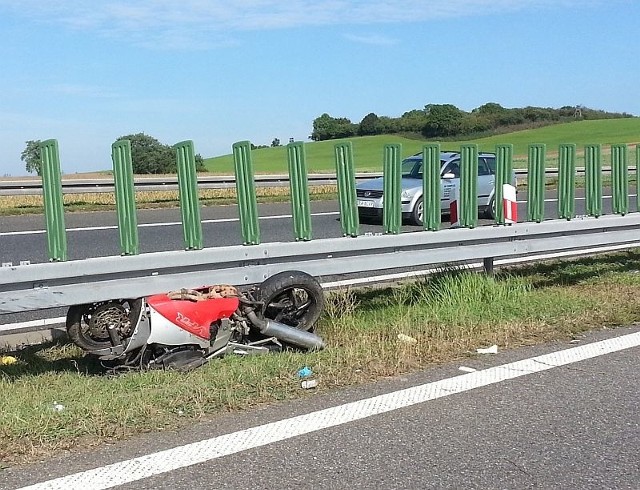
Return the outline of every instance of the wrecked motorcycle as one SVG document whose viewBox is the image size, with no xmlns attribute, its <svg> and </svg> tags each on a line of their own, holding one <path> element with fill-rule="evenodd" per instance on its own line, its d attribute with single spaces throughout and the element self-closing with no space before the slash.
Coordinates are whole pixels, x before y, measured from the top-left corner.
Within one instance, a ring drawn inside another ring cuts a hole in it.
<svg viewBox="0 0 640 490">
<path fill-rule="evenodd" d="M 180 290 L 134 299 L 120 299 L 73 306 L 68 310 L 66 321 L 67 332 L 75 344 L 116 369 L 142 369 L 155 368 L 189 370 L 202 365 L 210 359 L 232 353 L 244 355 L 262 353 L 289 348 L 316 350 L 324 348 L 324 341 L 311 331 L 323 310 L 323 289 L 314 277 L 299 271 L 289 271 L 273 275 L 257 286 L 243 291 L 227 284 Z"/>
</svg>

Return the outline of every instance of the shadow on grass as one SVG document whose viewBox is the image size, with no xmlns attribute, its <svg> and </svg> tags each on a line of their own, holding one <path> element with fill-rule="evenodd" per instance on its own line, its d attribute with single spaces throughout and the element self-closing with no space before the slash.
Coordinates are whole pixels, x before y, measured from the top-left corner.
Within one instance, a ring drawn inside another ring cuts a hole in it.
<svg viewBox="0 0 640 490">
<path fill-rule="evenodd" d="M 107 371 L 97 358 L 85 355 L 74 345 L 65 340 L 60 339 L 36 345 L 26 346 L 15 351 L 2 353 L 3 356 L 10 356 L 18 359 L 17 364 L 0 365 L 0 378 L 8 381 L 12 381 L 25 376 L 31 376 L 49 373 L 57 373 L 72 372 L 84 375 L 97 376 L 106 375 Z"/>
<path fill-rule="evenodd" d="M 498 276 L 503 275 L 519 277 L 533 277 L 532 284 L 535 288 L 576 285 L 593 279 L 605 274 L 629 272 L 640 272 L 640 251 L 634 250 L 620 253 L 588 257 L 528 265 L 510 269 L 506 274 L 498 274 Z"/>
</svg>

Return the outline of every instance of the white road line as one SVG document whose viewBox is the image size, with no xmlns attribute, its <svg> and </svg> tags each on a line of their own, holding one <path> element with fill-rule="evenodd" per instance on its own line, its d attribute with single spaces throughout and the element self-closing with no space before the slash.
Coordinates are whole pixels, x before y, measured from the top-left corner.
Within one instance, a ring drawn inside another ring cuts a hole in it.
<svg viewBox="0 0 640 490">
<path fill-rule="evenodd" d="M 102 231 L 105 230 L 115 230 L 119 227 L 115 225 L 111 225 L 109 226 L 79 227 L 73 228 L 68 228 L 66 232 Z M 157 223 L 145 223 L 137 225 L 140 228 L 164 227 L 169 226 L 181 226 L 183 222 L 161 222 Z M 26 231 L 2 232 L 0 236 L 15 236 L 37 234 L 43 234 L 47 232 L 44 230 L 30 230 Z M 201 220 L 202 224 L 234 222 L 238 222 L 240 218 L 222 218 L 218 219 Z M 293 215 L 275 215 L 271 216 L 263 216 L 258 219 L 262 220 L 291 219 Z M 333 212 L 326 212 L 312 213 L 311 216 L 324 216 L 339 215 L 338 211 Z"/>
<path fill-rule="evenodd" d="M 8 324 L 0 324 L 0 333 L 4 331 L 8 331 L 20 329 L 24 328 L 37 327 L 64 325 L 67 317 L 56 317 L 54 318 L 46 318 L 28 321 L 14 323 Z"/>
<path fill-rule="evenodd" d="M 631 348 L 640 346 L 640 332 L 622 336 L 490 368 L 346 404 L 243 430 L 78 473 L 22 488 L 29 489 L 69 490 L 74 489 L 91 490 L 105 489 L 140 480 L 240 452 L 377 415 L 516 378 Z"/>
</svg>

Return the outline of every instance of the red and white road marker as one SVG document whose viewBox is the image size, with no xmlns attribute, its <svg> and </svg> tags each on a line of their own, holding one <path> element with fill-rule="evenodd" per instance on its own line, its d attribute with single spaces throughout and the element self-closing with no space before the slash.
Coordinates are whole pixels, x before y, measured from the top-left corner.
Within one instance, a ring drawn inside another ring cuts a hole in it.
<svg viewBox="0 0 640 490">
<path fill-rule="evenodd" d="M 450 219 L 451 227 L 459 227 L 460 223 L 459 222 L 459 204 L 458 206 L 459 198 L 459 193 L 457 187 L 453 187 L 450 192 L 449 201 L 450 215 Z"/>
<path fill-rule="evenodd" d="M 503 184 L 503 208 L 505 224 L 512 224 L 517 222 L 517 209 L 516 188 L 509 184 Z"/>
</svg>

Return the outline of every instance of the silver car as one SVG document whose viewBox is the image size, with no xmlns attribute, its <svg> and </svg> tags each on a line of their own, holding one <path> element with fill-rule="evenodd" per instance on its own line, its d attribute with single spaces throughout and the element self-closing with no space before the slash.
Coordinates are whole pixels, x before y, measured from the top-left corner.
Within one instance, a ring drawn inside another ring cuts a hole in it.
<svg viewBox="0 0 640 490">
<path fill-rule="evenodd" d="M 406 159 L 402 163 L 401 198 L 403 218 L 407 218 L 412 223 L 419 226 L 423 226 L 423 216 L 424 208 L 423 203 L 422 162 L 423 158 L 421 152 Z M 478 153 L 478 181 L 477 185 L 479 213 L 491 219 L 495 219 L 495 175 L 496 163 L 495 154 L 489 153 Z M 383 203 L 383 177 L 359 183 L 356 188 L 358 210 L 360 217 L 382 217 Z M 452 189 L 459 186 L 460 180 L 460 154 L 456 152 L 441 152 L 441 212 L 449 212 L 449 200 Z M 513 172 L 511 185 L 516 186 L 516 178 Z"/>
</svg>

